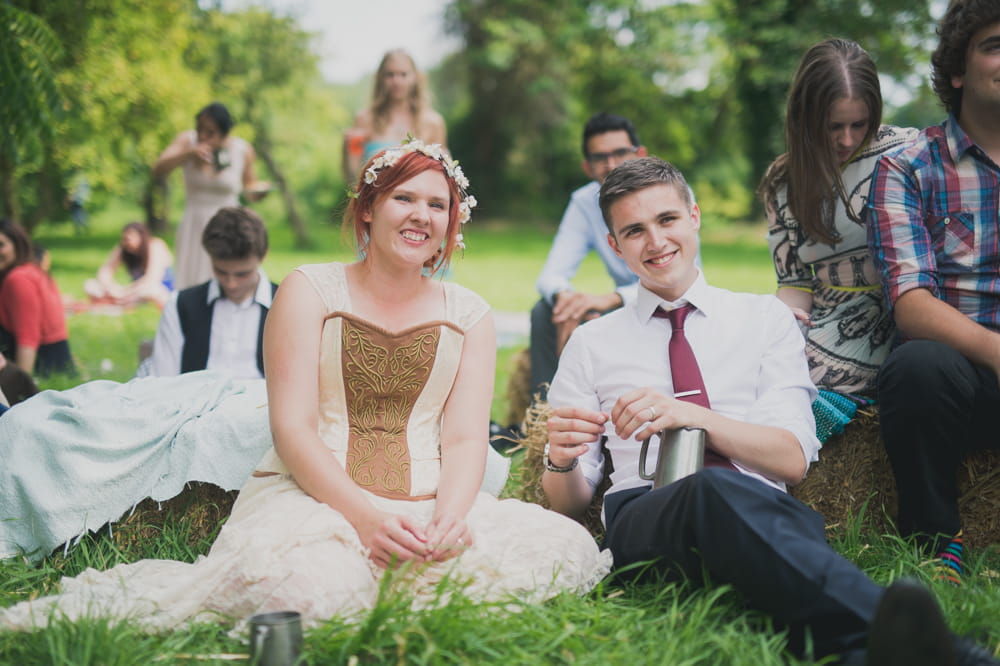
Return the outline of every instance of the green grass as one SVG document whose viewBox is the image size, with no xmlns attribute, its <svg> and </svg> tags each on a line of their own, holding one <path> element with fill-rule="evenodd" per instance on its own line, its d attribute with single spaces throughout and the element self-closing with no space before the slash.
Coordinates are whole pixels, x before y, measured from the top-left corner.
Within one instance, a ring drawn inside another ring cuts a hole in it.
<svg viewBox="0 0 1000 666">
<path fill-rule="evenodd" d="M 305 657 L 310 664 L 644 664 L 761 666 L 801 663 L 782 654 L 786 639 L 762 614 L 746 609 L 729 588 L 669 584 L 615 585 L 607 581 L 587 596 L 563 595 L 542 605 L 492 605 L 472 603 L 459 593 L 436 609 L 419 612 L 408 609 L 405 598 L 388 596 L 361 623 L 351 624 L 335 619 L 306 634 Z M 97 620 L 76 622 L 59 621 L 47 630 L 27 634 L 0 632 L 0 664 L 121 665 L 231 663 L 222 656 L 246 653 L 244 637 L 230 635 L 230 626 L 198 625 L 150 636 L 131 625 Z M 970 553 L 968 583 L 960 590 L 932 580 L 929 568 L 911 545 L 894 537 L 865 533 L 859 518 L 831 533 L 833 546 L 882 584 L 905 574 L 927 581 L 939 598 L 952 627 L 1000 650 L 1000 550 L 994 547 Z M 87 537 L 65 555 L 60 550 L 33 566 L 18 558 L 0 562 L 0 607 L 56 591 L 61 577 L 152 556 L 189 561 L 209 548 L 213 535 L 191 542 L 189 525 L 180 519 L 167 522 L 159 537 L 120 548 L 105 530 Z M 476 222 L 467 235 L 470 249 L 455 263 L 454 278 L 479 292 L 499 311 L 526 311 L 535 300 L 534 282 L 547 251 L 552 228 L 515 229 L 502 223 Z M 117 316 L 89 313 L 70 317 L 71 342 L 82 376 L 49 380 L 45 387 L 65 388 L 87 379 L 128 380 L 135 368 L 138 342 L 153 335 L 159 314 L 153 306 L 144 306 Z M 714 284 L 767 294 L 775 287 L 762 227 L 713 227 L 708 223 L 702 233 L 705 271 Z M 52 250 L 55 275 L 64 293 L 80 298 L 82 281 L 93 274 L 125 221 L 135 212 L 118 208 L 98 217 L 93 235 L 77 240 L 68 227 L 41 230 L 40 239 Z M 293 251 L 289 232 L 281 227 L 272 230 L 272 251 L 264 266 L 278 280 L 297 264 L 351 257 L 335 227 L 314 230 L 315 247 L 308 252 Z M 505 388 L 514 347 L 499 349 L 493 415 L 506 414 Z M 585 261 L 576 285 L 583 290 L 611 288 L 598 261 Z M 507 495 L 519 482 L 517 457 Z"/>
<path fill-rule="evenodd" d="M 419 612 L 409 609 L 406 597 L 386 595 L 371 613 L 355 624 L 334 618 L 306 635 L 305 656 L 309 664 L 672 664 L 721 664 L 740 666 L 807 664 L 784 656 L 785 638 L 762 613 L 747 609 L 729 587 L 669 583 L 617 584 L 607 580 L 587 596 L 562 595 L 542 605 L 473 603 L 458 593 L 438 607 Z M 130 624 L 95 620 L 72 622 L 61 620 L 46 630 L 29 633 L 0 633 L 0 664 L 129 665 L 199 663 L 228 663 L 209 655 L 246 654 L 243 636 L 230 634 L 230 626 L 202 624 L 149 636 Z M 1000 604 L 995 571 L 1000 559 L 997 549 L 975 552 L 969 559 L 969 582 L 961 589 L 931 580 L 928 566 L 908 543 L 892 537 L 865 534 L 855 523 L 833 534 L 833 546 L 881 583 L 907 574 L 925 581 L 938 596 L 954 630 L 1000 648 Z M 210 534 L 190 548 L 186 543 L 188 527 L 182 519 L 167 523 L 160 538 L 141 542 L 125 551 L 114 545 L 106 530 L 86 538 L 65 557 L 57 553 L 34 567 L 16 559 L 0 563 L 0 606 L 57 590 L 59 577 L 148 557 L 165 557 L 189 562 L 212 543 Z M 185 655 L 199 655 L 197 663 Z"/>
</svg>

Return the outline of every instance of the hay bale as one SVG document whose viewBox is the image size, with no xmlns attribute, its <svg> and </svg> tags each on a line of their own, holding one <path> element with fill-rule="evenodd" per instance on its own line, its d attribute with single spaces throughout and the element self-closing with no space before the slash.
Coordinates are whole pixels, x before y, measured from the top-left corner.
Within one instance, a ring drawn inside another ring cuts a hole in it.
<svg viewBox="0 0 1000 666">
<path fill-rule="evenodd" d="M 509 377 L 506 389 L 506 397 L 508 401 L 508 408 L 506 424 L 513 424 L 520 423 L 527 418 L 527 411 L 532 403 L 531 370 L 529 348 L 523 348 L 512 357 Z"/>
<path fill-rule="evenodd" d="M 895 485 L 887 457 L 881 444 L 877 411 L 859 411 L 855 418 L 846 425 L 842 433 L 831 437 L 821 448 L 818 462 L 811 465 L 806 477 L 802 482 L 789 489 L 790 494 L 823 515 L 829 528 L 842 527 L 865 506 L 864 524 L 867 529 L 880 533 L 890 530 L 889 516 L 895 516 L 896 508 Z"/>
<path fill-rule="evenodd" d="M 160 503 L 148 498 L 140 502 L 131 514 L 114 524 L 111 535 L 115 544 L 124 549 L 135 545 L 141 541 L 159 538 L 167 522 L 183 522 L 187 524 L 186 543 L 192 547 L 213 535 L 220 523 L 228 517 L 238 494 L 236 490 L 226 491 L 212 484 L 201 482 L 188 482 L 182 492 L 168 500 Z"/>
<path fill-rule="evenodd" d="M 544 470 L 543 451 L 548 438 L 546 424 L 552 409 L 547 402 L 536 399 L 526 410 L 521 430 L 522 434 L 519 444 L 525 451 L 521 467 L 521 485 L 517 498 L 523 501 L 537 503 L 547 508 L 551 508 L 543 491 L 541 481 Z M 580 521 L 597 539 L 603 538 L 604 528 L 600 518 L 604 493 L 610 485 L 610 457 L 606 457 L 604 480 L 599 486 L 587 511 Z"/>
<path fill-rule="evenodd" d="M 894 531 L 888 517 L 895 517 L 897 498 L 894 478 L 881 439 L 877 409 L 862 412 L 846 426 L 843 433 L 832 437 L 824 444 L 819 461 L 812 465 L 804 481 L 790 490 L 791 494 L 821 513 L 830 527 L 842 526 L 861 511 L 866 501 L 864 523 L 867 528 L 878 533 Z M 966 456 L 959 468 L 960 515 L 966 543 L 977 548 L 1000 541 L 1000 451 L 978 451 Z"/>
<path fill-rule="evenodd" d="M 873 533 L 887 533 L 895 529 L 890 520 L 896 513 L 896 494 L 894 478 L 881 442 L 877 410 L 861 411 L 845 428 L 844 432 L 829 439 L 821 450 L 819 461 L 812 466 L 805 480 L 790 490 L 791 494 L 823 515 L 829 528 L 843 527 L 865 507 L 864 526 Z M 959 469 L 960 509 L 966 543 L 976 548 L 1000 541 L 1000 451 L 978 451 L 966 457 Z M 528 408 L 522 429 L 524 434 L 520 442 L 526 451 L 521 472 L 520 499 L 549 507 L 540 483 L 543 470 L 542 452 L 547 439 L 546 422 L 551 410 L 547 403 L 537 401 Z M 601 502 L 609 481 L 607 474 L 582 523 L 598 537 L 603 533 L 600 517 Z"/>
</svg>

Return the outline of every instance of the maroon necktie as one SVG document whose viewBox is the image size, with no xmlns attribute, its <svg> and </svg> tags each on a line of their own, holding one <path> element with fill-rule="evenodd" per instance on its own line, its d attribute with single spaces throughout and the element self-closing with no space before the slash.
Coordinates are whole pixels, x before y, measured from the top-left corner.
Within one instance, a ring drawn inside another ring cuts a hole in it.
<svg viewBox="0 0 1000 666">
<path fill-rule="evenodd" d="M 691 402 L 706 408 L 711 408 L 700 369 L 692 349 L 684 334 L 684 323 L 688 314 L 695 309 L 693 305 L 688 304 L 667 312 L 658 307 L 653 316 L 669 319 L 672 327 L 672 333 L 668 346 L 668 351 L 675 399 Z M 731 461 L 706 445 L 704 453 L 704 467 L 725 467 L 735 469 Z"/>
</svg>

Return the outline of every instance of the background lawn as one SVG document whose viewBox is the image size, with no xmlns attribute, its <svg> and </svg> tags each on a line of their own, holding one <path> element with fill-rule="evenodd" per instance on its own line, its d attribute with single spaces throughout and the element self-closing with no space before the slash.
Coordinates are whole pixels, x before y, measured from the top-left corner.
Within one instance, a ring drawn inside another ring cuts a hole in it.
<svg viewBox="0 0 1000 666">
<path fill-rule="evenodd" d="M 555 224 L 521 227 L 504 220 L 476 220 L 466 230 L 467 251 L 456 253 L 450 277 L 482 295 L 504 320 L 512 323 L 511 331 L 500 330 L 495 397 L 492 414 L 495 421 L 506 419 L 507 403 L 505 393 L 512 355 L 527 344 L 528 313 L 538 297 L 534 286 L 551 242 Z M 160 313 L 152 304 L 130 310 L 100 308 L 69 315 L 70 343 L 81 373 L 81 378 L 56 377 L 43 383 L 43 388 L 67 388 L 85 379 L 128 380 L 137 367 L 139 342 L 154 336 Z M 139 210 L 117 205 L 92 218 L 90 234 L 77 237 L 69 223 L 41 228 L 35 238 L 52 253 L 52 272 L 66 300 L 84 303 L 83 282 L 95 274 L 127 221 L 141 218 Z M 702 255 L 704 268 L 713 284 L 737 290 L 772 294 L 776 286 L 762 225 L 703 222 Z M 353 252 L 339 225 L 330 224 L 313 232 L 314 247 L 306 251 L 295 249 L 288 227 L 271 225 L 271 250 L 263 264 L 271 279 L 279 283 L 297 265 L 334 260 L 352 261 Z M 609 291 L 613 286 L 596 254 L 592 253 L 582 264 L 574 285 L 584 291 Z"/>
</svg>

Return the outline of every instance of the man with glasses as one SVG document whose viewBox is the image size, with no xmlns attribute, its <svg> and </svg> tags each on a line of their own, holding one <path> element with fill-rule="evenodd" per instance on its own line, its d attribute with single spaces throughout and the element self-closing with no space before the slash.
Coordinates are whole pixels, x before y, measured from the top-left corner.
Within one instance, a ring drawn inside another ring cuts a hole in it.
<svg viewBox="0 0 1000 666">
<path fill-rule="evenodd" d="M 542 298 L 531 311 L 530 357 L 532 390 L 545 397 L 547 386 L 554 376 L 560 352 L 570 334 L 579 324 L 618 308 L 635 297 L 637 278 L 608 245 L 606 227 L 598 205 L 599 187 L 611 170 L 627 160 L 646 155 L 646 149 L 640 144 L 633 123 L 622 117 L 602 112 L 592 115 L 583 130 L 583 171 L 593 181 L 573 192 L 536 285 Z M 571 284 L 580 264 L 591 250 L 596 250 L 615 286 L 615 291 L 599 294 L 576 291 Z"/>
</svg>

